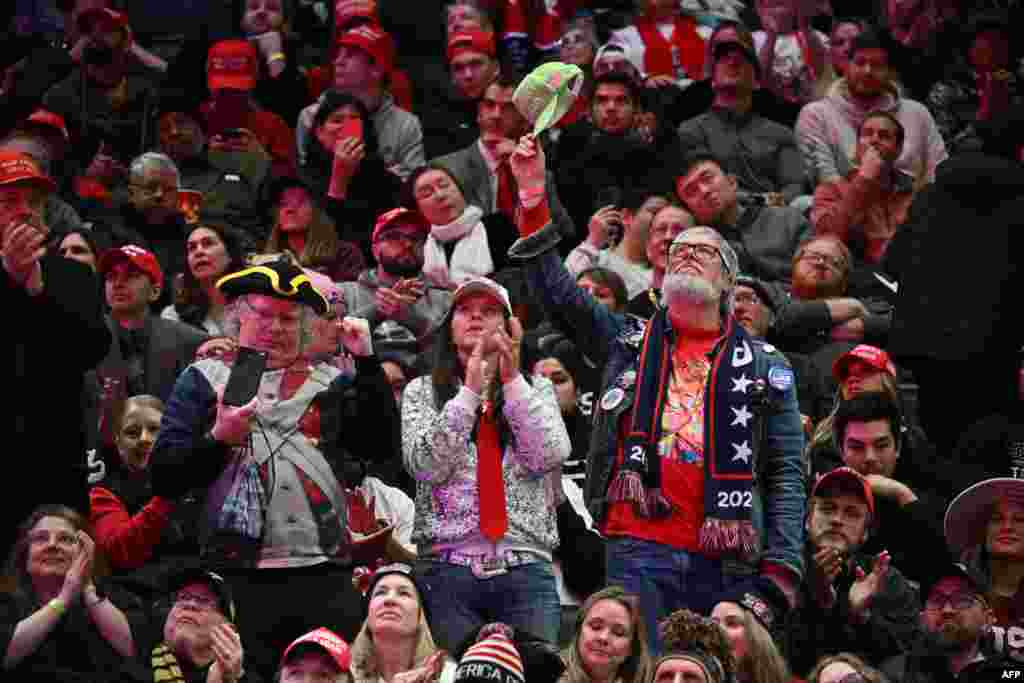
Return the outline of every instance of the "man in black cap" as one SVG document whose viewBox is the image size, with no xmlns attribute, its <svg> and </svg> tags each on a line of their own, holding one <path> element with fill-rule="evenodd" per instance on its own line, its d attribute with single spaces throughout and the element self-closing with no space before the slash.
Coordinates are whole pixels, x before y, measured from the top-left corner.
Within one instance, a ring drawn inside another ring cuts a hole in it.
<svg viewBox="0 0 1024 683">
<path fill-rule="evenodd" d="M 1021 680 L 1020 667 L 988 652 L 985 646 L 985 638 L 992 623 L 992 612 L 984 596 L 984 582 L 974 571 L 962 564 L 949 563 L 935 572 L 931 581 L 923 584 L 920 591 L 924 599 L 920 618 L 924 636 L 915 648 L 905 656 L 892 659 L 882 667 L 892 680 L 900 680 L 904 683 L 937 683 L 947 681 L 982 681 Z"/>
<path fill-rule="evenodd" d="M 155 645 L 140 653 L 139 664 L 145 669 L 139 679 L 165 681 L 169 683 L 204 683 L 208 681 L 219 681 L 241 683 L 256 683 L 263 679 L 246 669 L 245 653 L 236 625 L 236 612 L 231 588 L 218 573 L 190 566 L 169 578 L 169 610 L 162 624 L 162 633 L 154 637 Z"/>
<path fill-rule="evenodd" d="M 261 619 L 245 621 L 243 636 L 253 646 L 249 656 L 256 671 L 272 672 L 278 654 L 297 636 L 323 624 L 351 639 L 361 620 L 361 602 L 351 587 L 350 537 L 345 482 L 351 479 L 352 452 L 362 448 L 344 414 L 346 381 L 340 370 L 329 364 L 306 361 L 303 350 L 310 337 L 310 316 L 326 314 L 329 305 L 302 270 L 282 260 L 225 275 L 217 285 L 228 301 L 225 311 L 225 328 L 240 346 L 266 354 L 266 365 L 254 397 L 242 406 L 228 405 L 221 400 L 234 368 L 223 358 L 209 358 L 193 364 L 181 375 L 168 403 L 161 432 L 153 451 L 154 491 L 174 497 L 193 487 L 207 488 L 207 514 L 200 538 L 204 558 L 219 568 L 243 603 L 262 605 Z"/>
</svg>

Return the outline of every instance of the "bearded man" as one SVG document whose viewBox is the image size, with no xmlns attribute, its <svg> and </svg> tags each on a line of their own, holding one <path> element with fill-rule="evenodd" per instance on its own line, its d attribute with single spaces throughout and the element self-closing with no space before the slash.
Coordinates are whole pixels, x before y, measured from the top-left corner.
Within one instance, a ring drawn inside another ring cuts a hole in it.
<svg viewBox="0 0 1024 683">
<path fill-rule="evenodd" d="M 558 256 L 559 232 L 550 220 L 544 189 L 544 152 L 525 137 L 510 160 L 520 188 L 519 238 L 509 254 L 524 261 L 525 276 L 548 310 L 559 313 L 599 367 L 605 367 L 589 452 L 585 498 L 596 523 L 607 540 L 607 580 L 639 596 L 651 646 L 657 649 L 658 620 L 679 609 L 710 610 L 709 597 L 744 578 L 731 573 L 734 566 L 756 571 L 776 582 L 791 601 L 803 574 L 803 525 L 806 493 L 799 470 L 803 438 L 792 370 L 785 358 L 770 346 L 752 338 L 732 317 L 731 304 L 739 262 L 733 247 L 715 229 L 699 226 L 684 230 L 669 244 L 660 306 L 650 321 L 609 311 L 580 289 Z"/>
</svg>

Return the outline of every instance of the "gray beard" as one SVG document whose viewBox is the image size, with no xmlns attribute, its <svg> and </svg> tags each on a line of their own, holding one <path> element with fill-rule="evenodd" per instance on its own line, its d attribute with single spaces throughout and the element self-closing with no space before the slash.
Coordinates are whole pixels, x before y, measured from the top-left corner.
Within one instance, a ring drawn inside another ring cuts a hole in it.
<svg viewBox="0 0 1024 683">
<path fill-rule="evenodd" d="M 706 305 L 715 301 L 719 294 L 715 289 L 711 282 L 701 277 L 683 273 L 673 273 L 665 275 L 662 285 L 662 303 L 669 308 L 675 302 L 685 304 Z"/>
</svg>

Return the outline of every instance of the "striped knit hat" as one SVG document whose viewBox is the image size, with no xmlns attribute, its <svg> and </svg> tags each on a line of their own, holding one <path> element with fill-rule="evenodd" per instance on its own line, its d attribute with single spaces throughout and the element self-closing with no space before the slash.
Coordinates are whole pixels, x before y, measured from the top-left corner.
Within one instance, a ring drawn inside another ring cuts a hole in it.
<svg viewBox="0 0 1024 683">
<path fill-rule="evenodd" d="M 483 681 L 502 683 L 525 683 L 524 668 L 518 651 L 512 642 L 512 629 L 502 624 L 492 624 L 482 628 L 476 643 L 468 648 L 460 661 L 456 671 L 455 680 L 468 682 Z"/>
</svg>

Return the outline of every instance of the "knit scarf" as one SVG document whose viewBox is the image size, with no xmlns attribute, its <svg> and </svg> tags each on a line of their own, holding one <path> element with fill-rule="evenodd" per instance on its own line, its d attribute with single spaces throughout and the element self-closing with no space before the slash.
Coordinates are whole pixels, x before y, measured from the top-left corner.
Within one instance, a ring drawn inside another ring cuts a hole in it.
<svg viewBox="0 0 1024 683">
<path fill-rule="evenodd" d="M 494 269 L 486 229 L 481 220 L 483 213 L 481 209 L 475 206 L 467 206 L 461 216 L 449 224 L 431 226 L 431 232 L 424 247 L 424 265 L 422 271 L 430 281 L 439 287 L 453 289 L 469 277 L 490 275 Z M 449 263 L 443 244 L 458 240 Z"/>
<path fill-rule="evenodd" d="M 723 344 L 712 362 L 708 380 L 704 416 L 704 522 L 699 536 L 700 549 L 708 556 L 735 554 L 748 559 L 755 557 L 758 551 L 758 537 L 751 521 L 754 435 L 752 396 L 754 354 L 746 331 L 729 321 Z M 662 420 L 671 374 L 671 327 L 666 309 L 662 308 L 652 318 L 643 337 L 634 406 L 629 430 L 622 442 L 621 465 L 608 490 L 609 502 L 633 502 L 640 516 L 665 519 L 672 510 L 662 491 L 661 460 L 658 450 Z"/>
<path fill-rule="evenodd" d="M 177 660 L 176 657 L 166 644 L 160 643 L 154 647 L 151 653 L 151 661 L 154 683 L 184 683 L 185 679 Z"/>
<path fill-rule="evenodd" d="M 704 51 L 704 41 L 697 31 L 696 21 L 690 16 L 677 16 L 674 21 L 674 27 L 671 42 L 662 35 L 656 23 L 649 16 L 644 16 L 635 23 L 644 45 L 644 68 L 647 76 L 667 75 L 677 79 L 684 76 L 691 79 L 698 79 L 703 72 L 705 56 Z M 686 74 L 678 73 L 681 69 Z"/>
</svg>

